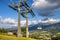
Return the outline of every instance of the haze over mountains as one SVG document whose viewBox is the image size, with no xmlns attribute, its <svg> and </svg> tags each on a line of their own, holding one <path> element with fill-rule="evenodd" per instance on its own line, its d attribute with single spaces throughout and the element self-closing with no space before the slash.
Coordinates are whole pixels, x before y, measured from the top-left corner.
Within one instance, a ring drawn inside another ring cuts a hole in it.
<svg viewBox="0 0 60 40">
<path fill-rule="evenodd" d="M 32 20 L 32 21 L 29 21 L 29 24 L 28 24 L 31 28 L 32 26 L 37 25 L 41 26 L 41 25 L 52 25 L 52 24 L 60 23 L 60 19 L 52 19 L 52 18 L 46 18 L 41 20 Z M 2 22 L 2 21 L 0 21 L 0 28 L 12 28 L 12 27 L 17 27 L 17 22 L 16 22 L 13 20 L 11 21 L 11 19 L 9 19 L 8 21 L 6 20 Z M 25 25 L 26 23 L 25 19 L 24 21 L 21 21 L 21 25 L 22 27 L 27 26 Z M 2 25 L 4 25 L 2 26 Z M 5 26 L 3 27 L 3 26 Z M 8 27 L 7 26 L 8 26 Z"/>
<path fill-rule="evenodd" d="M 37 20 L 33 21 L 29 21 L 30 25 L 29 23 L 29 31 L 36 30 L 44 30 L 52 32 L 58 32 L 60 31 L 60 19 L 56 19 L 46 18 L 41 20 L 35 21 Z M 17 26 L 12 26 L 11 28 L 8 24 L 7 26 L 10 27 L 6 29 L 11 30 L 17 30 Z M 21 26 L 23 27 L 27 26 L 25 25 Z M 26 21 L 22 22 L 25 23 L 25 22 Z M 5 27 L 4 26 L 4 28 L 5 28 Z M 54 31 L 52 31 L 52 30 L 53 30 Z"/>
</svg>

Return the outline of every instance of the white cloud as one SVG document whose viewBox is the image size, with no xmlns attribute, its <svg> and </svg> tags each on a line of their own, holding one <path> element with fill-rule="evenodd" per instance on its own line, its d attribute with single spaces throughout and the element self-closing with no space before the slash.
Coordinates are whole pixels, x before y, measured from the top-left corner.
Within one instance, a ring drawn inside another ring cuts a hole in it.
<svg viewBox="0 0 60 40">
<path fill-rule="evenodd" d="M 28 24 L 28 25 L 35 24 L 39 23 L 36 21 L 38 20 L 32 20 L 31 22 L 29 19 Z M 24 21 L 21 21 L 21 25 L 27 26 L 26 25 L 26 20 L 22 20 Z"/>
<path fill-rule="evenodd" d="M 38 20 L 39 21 L 35 20 L 34 20 L 33 19 L 32 24 L 36 24 L 40 21 Z"/>
<path fill-rule="evenodd" d="M 17 27 L 18 23 L 18 22 L 15 21 L 17 20 L 10 18 L 6 18 L 0 22 L 4 23 L 2 24 L 0 24 L 0 28 L 6 28 Z M 30 21 L 29 19 L 28 24 L 28 25 L 41 23 L 55 23 L 60 22 L 60 19 L 49 19 L 44 21 L 42 20 L 34 20 Z M 27 26 L 26 25 L 26 20 L 22 20 L 21 23 L 21 27 Z"/>
<path fill-rule="evenodd" d="M 14 21 L 16 20 L 11 18 L 7 18 L 2 21 L 5 23 L 17 23 Z"/>
<path fill-rule="evenodd" d="M 55 9 L 56 9 L 60 8 L 60 0 L 32 0 L 34 1 L 32 5 L 33 8 L 38 9 L 39 15 L 42 16 L 53 16 L 55 14 L 53 14 Z"/>
<path fill-rule="evenodd" d="M 7 28 L 15 26 L 17 27 L 18 23 L 18 22 L 15 21 L 17 20 L 10 18 L 6 18 L 1 21 L 2 24 L 0 26 L 3 26 L 4 24 L 4 28 L 6 25 L 6 29 Z M 28 21 L 28 25 L 35 24 L 37 24 L 37 21 L 35 20 L 31 20 L 33 21 Z M 26 26 L 26 20 L 22 20 L 21 23 L 22 28 L 24 26 Z M 8 26 L 9 26 L 10 27 L 8 27 Z"/>
<path fill-rule="evenodd" d="M 18 22 L 15 21 L 17 20 L 10 18 L 6 18 L 1 21 L 2 25 L 0 25 L 0 26 L 4 26 L 3 25 L 7 27 L 8 28 L 7 26 L 11 27 L 16 26 L 17 27 L 18 26 Z M 35 20 L 31 21 L 28 21 L 28 25 L 35 24 L 37 24 L 37 21 Z M 22 20 L 21 23 L 22 28 L 24 26 L 26 26 L 26 20 Z"/>
<path fill-rule="evenodd" d="M 51 23 L 51 24 L 60 22 L 60 19 L 54 19 L 50 18 L 46 20 L 41 20 L 40 23 Z"/>
<path fill-rule="evenodd" d="M 10 18 L 6 18 L 2 20 L 1 19 L 0 26 L 0 27 L 9 28 L 13 27 L 11 26 L 16 26 L 17 25 L 15 19 Z"/>
<path fill-rule="evenodd" d="M 50 3 L 49 1 L 45 0 L 38 0 L 34 1 L 34 3 L 32 5 L 33 7 L 38 8 L 41 10 L 53 9 L 56 9 L 54 8 L 60 5 L 60 4 L 57 3 L 59 2 Z"/>
</svg>

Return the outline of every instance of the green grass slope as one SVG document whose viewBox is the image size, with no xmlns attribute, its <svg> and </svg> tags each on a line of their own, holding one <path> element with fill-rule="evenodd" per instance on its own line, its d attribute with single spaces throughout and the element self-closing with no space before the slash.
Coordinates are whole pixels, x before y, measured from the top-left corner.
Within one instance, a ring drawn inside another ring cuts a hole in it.
<svg viewBox="0 0 60 40">
<path fill-rule="evenodd" d="M 21 37 L 23 38 L 18 38 L 14 36 L 2 35 L 0 35 L 0 40 L 36 40 L 31 38 L 27 38 Z"/>
</svg>

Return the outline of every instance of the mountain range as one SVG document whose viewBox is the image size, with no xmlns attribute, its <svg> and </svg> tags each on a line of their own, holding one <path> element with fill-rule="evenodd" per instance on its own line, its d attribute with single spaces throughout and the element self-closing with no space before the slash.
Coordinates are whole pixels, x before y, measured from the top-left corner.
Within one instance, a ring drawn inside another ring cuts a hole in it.
<svg viewBox="0 0 60 40">
<path fill-rule="evenodd" d="M 52 27 L 60 26 L 60 19 L 42 19 L 44 20 L 39 20 L 41 21 L 37 24 L 36 24 L 32 25 L 34 24 L 30 25 L 29 30 L 35 30 L 40 29 L 38 28 L 44 29 L 50 27 L 54 26 Z M 32 28 L 33 29 L 31 29 L 31 28 Z"/>
<path fill-rule="evenodd" d="M 37 24 L 33 24 L 29 25 L 29 31 L 33 31 L 34 29 L 34 31 L 39 30 L 43 30 L 53 32 L 60 32 L 60 19 L 42 19 L 44 20 L 40 20 Z M 17 27 L 12 27 L 14 28 L 8 28 L 8 30 L 17 30 Z"/>
</svg>

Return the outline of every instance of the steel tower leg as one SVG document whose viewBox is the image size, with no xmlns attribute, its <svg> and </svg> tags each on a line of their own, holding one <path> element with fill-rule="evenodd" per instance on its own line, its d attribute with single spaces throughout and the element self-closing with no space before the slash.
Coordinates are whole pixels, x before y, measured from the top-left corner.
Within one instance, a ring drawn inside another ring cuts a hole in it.
<svg viewBox="0 0 60 40">
<path fill-rule="evenodd" d="M 30 37 L 29 36 L 28 27 L 28 13 L 26 13 L 26 38 Z"/>
<path fill-rule="evenodd" d="M 20 7 L 18 7 L 18 13 L 19 11 L 18 16 L 18 30 L 17 37 L 22 37 L 21 31 L 21 27 L 19 26 L 21 25 L 20 22 L 21 24 L 20 19 L 21 18 L 20 15 L 21 17 L 20 11 Z"/>
</svg>

